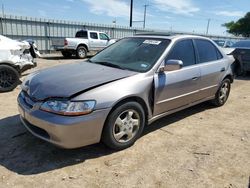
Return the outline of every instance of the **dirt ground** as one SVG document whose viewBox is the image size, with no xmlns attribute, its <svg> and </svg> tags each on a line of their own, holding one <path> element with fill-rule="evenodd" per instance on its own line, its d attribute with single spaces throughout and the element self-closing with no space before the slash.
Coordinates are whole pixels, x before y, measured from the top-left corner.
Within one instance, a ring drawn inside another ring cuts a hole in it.
<svg viewBox="0 0 250 188">
<path fill-rule="evenodd" d="M 245 188 L 249 187 L 250 165 L 250 77 L 237 79 L 233 85 L 230 97 L 225 106 L 216 109 L 207 103 L 202 104 L 166 117 L 145 128 L 144 134 L 131 148 L 117 152 L 113 152 L 101 144 L 95 145 L 73 150 L 63 150 L 36 138 L 26 131 L 19 121 L 16 98 L 20 90 L 20 86 L 12 92 L 0 94 L 0 188 L 17 187 L 58 187 L 62 188 L 67 187 L 178 187 L 182 188 L 187 187 Z M 77 60 L 64 60 L 60 57 L 50 56 L 45 59 L 38 59 L 38 67 L 27 72 L 64 63 L 70 63 Z"/>
</svg>

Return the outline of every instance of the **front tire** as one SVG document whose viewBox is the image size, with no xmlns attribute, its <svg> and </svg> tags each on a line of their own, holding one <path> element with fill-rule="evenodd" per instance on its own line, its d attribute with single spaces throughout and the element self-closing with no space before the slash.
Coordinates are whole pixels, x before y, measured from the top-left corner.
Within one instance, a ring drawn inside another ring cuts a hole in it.
<svg viewBox="0 0 250 188">
<path fill-rule="evenodd" d="M 19 76 L 20 76 L 17 70 L 10 66 L 6 65 L 0 65 L 0 92 L 5 92 L 12 91 L 19 83 Z"/>
<path fill-rule="evenodd" d="M 136 102 L 128 102 L 119 106 L 114 110 L 111 113 L 108 117 L 105 124 L 102 135 L 102 141 L 104 144 L 110 148 L 117 150 L 121 150 L 129 147 L 133 145 L 135 142 L 140 136 L 144 128 L 145 122 L 145 114 L 143 109 L 141 105 Z"/>
<path fill-rule="evenodd" d="M 229 96 L 231 88 L 231 81 L 228 79 L 224 79 L 221 84 L 215 96 L 215 98 L 212 102 L 214 106 L 215 105 L 217 107 L 223 106 L 226 102 Z"/>
</svg>

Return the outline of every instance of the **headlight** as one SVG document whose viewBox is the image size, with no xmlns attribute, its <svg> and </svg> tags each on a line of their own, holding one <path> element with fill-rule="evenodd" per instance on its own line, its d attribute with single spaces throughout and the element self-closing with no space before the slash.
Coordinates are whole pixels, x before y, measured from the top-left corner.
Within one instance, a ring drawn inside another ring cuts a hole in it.
<svg viewBox="0 0 250 188">
<path fill-rule="evenodd" d="M 40 108 L 41 110 L 57 114 L 68 116 L 75 116 L 88 114 L 92 112 L 95 106 L 95 101 L 70 101 L 50 100 L 43 103 Z"/>
</svg>

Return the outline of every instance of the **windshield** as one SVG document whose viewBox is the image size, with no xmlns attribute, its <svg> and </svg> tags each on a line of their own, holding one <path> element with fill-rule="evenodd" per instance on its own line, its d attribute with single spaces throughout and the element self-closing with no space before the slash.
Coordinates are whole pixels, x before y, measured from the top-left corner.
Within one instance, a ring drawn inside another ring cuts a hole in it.
<svg viewBox="0 0 250 188">
<path fill-rule="evenodd" d="M 236 43 L 231 46 L 233 47 L 243 47 L 250 48 L 250 41 L 238 41 L 240 42 L 236 42 Z"/>
<path fill-rule="evenodd" d="M 126 69 L 138 72 L 145 72 L 151 69 L 156 62 L 170 43 L 170 40 L 166 39 L 150 38 L 139 38 L 134 37 L 132 38 L 126 38 L 119 41 L 110 46 L 93 57 L 89 60 L 90 62 L 104 65 L 122 69 Z"/>
</svg>

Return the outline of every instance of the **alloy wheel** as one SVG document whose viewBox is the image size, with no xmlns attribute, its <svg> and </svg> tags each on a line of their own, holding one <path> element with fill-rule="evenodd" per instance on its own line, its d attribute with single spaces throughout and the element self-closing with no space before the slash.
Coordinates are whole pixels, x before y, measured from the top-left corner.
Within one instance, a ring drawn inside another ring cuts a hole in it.
<svg viewBox="0 0 250 188">
<path fill-rule="evenodd" d="M 220 89 L 219 94 L 219 99 L 221 103 L 225 103 L 228 97 L 229 92 L 230 88 L 230 87 L 229 83 L 225 82 L 224 82 Z"/>
<path fill-rule="evenodd" d="M 5 69 L 3 70 L 1 70 L 0 73 L 0 88 L 6 88 L 11 87 L 14 83 L 15 85 L 15 83 L 17 79 L 15 75 L 13 74 L 11 70 Z"/>
<path fill-rule="evenodd" d="M 124 143 L 129 141 L 134 138 L 139 130 L 140 124 L 140 118 L 139 113 L 134 110 L 130 109 L 123 112 L 118 116 L 114 124 L 113 129 L 113 135 L 116 141 L 120 143 Z"/>
</svg>

